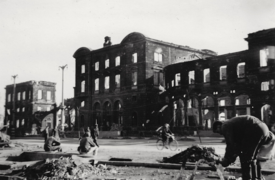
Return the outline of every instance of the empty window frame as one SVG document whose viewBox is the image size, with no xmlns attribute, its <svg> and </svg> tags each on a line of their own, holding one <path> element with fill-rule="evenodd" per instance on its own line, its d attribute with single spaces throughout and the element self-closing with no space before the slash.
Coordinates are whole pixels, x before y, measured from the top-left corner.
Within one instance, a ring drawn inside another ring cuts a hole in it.
<svg viewBox="0 0 275 180">
<path fill-rule="evenodd" d="M 42 99 L 42 90 L 38 90 L 38 99 Z"/>
<path fill-rule="evenodd" d="M 47 111 L 50 111 L 51 109 L 51 107 L 47 107 Z"/>
<path fill-rule="evenodd" d="M 98 71 L 99 69 L 99 62 L 95 62 L 95 71 Z"/>
<path fill-rule="evenodd" d="M 120 56 L 117 56 L 115 59 L 115 66 L 120 66 Z"/>
<path fill-rule="evenodd" d="M 120 88 L 120 74 L 116 74 L 115 77 L 115 86 L 116 88 Z"/>
<path fill-rule="evenodd" d="M 158 71 L 154 71 L 154 86 L 157 86 L 162 85 L 163 87 L 163 72 Z"/>
<path fill-rule="evenodd" d="M 22 96 L 22 100 L 25 100 L 26 98 L 26 91 L 23 91 Z"/>
<path fill-rule="evenodd" d="M 266 82 L 262 82 L 261 85 L 261 91 L 268 91 L 269 89 L 269 83 L 270 85 L 269 81 L 264 81 Z"/>
<path fill-rule="evenodd" d="M 237 66 L 237 77 L 240 78 L 244 78 L 245 76 L 245 62 L 241 62 L 243 63 L 239 63 Z"/>
<path fill-rule="evenodd" d="M 52 99 L 51 96 L 51 91 L 47 91 L 47 98 L 46 96 L 47 100 L 51 100 Z"/>
<path fill-rule="evenodd" d="M 268 59 L 275 59 L 275 46 L 268 46 L 260 50 L 260 67 L 264 67 L 268 65 Z"/>
<path fill-rule="evenodd" d="M 236 97 L 235 104 L 236 105 L 240 105 L 240 100 L 237 98 Z"/>
<path fill-rule="evenodd" d="M 105 62 L 105 69 L 109 68 L 109 59 L 106 59 Z"/>
<path fill-rule="evenodd" d="M 195 84 L 195 71 L 193 70 L 194 71 L 189 71 L 188 76 L 188 80 L 189 84 Z"/>
<path fill-rule="evenodd" d="M 85 101 L 82 101 L 81 103 L 81 107 L 85 107 Z"/>
<path fill-rule="evenodd" d="M 104 88 L 107 89 L 109 89 L 110 85 L 110 80 L 109 82 L 110 76 L 105 76 L 104 84 Z"/>
<path fill-rule="evenodd" d="M 21 124 L 22 128 L 25 124 L 25 119 L 22 119 Z"/>
<path fill-rule="evenodd" d="M 10 101 L 11 103 L 11 94 L 8 94 L 8 99 L 7 97 L 9 103 Z"/>
<path fill-rule="evenodd" d="M 81 83 L 81 92 L 85 92 L 85 81 L 84 79 Z"/>
<path fill-rule="evenodd" d="M 95 81 L 95 91 L 98 91 L 99 89 L 99 78 L 96 78 Z"/>
<path fill-rule="evenodd" d="M 132 63 L 137 63 L 137 53 L 133 53 L 135 54 L 132 54 Z"/>
<path fill-rule="evenodd" d="M 21 92 L 18 92 L 17 95 L 17 100 L 20 101 L 21 96 Z"/>
<path fill-rule="evenodd" d="M 37 111 L 41 111 L 42 109 L 39 105 L 37 108 Z"/>
<path fill-rule="evenodd" d="M 81 65 L 81 72 L 82 74 L 85 73 L 85 65 L 83 65 L 85 64 Z"/>
<path fill-rule="evenodd" d="M 225 106 L 225 100 L 220 100 L 219 102 L 219 106 Z"/>
<path fill-rule="evenodd" d="M 220 80 L 226 80 L 227 78 L 227 66 L 220 66 Z"/>
<path fill-rule="evenodd" d="M 182 74 L 178 73 L 176 74 L 175 75 L 175 86 L 180 86 L 181 84 L 181 75 Z"/>
<path fill-rule="evenodd" d="M 132 86 L 137 86 L 137 71 L 133 71 L 135 72 L 132 72 Z"/>
<path fill-rule="evenodd" d="M 19 118 L 17 121 L 16 119 L 16 128 L 19 128 L 20 122 Z"/>
<path fill-rule="evenodd" d="M 208 68 L 206 69 L 204 69 L 203 73 L 204 83 L 210 82 L 210 69 Z"/>
<path fill-rule="evenodd" d="M 154 61 L 161 63 L 162 63 L 162 54 L 160 53 L 154 52 Z"/>
<path fill-rule="evenodd" d="M 25 112 L 25 107 L 22 107 L 22 112 Z"/>
</svg>

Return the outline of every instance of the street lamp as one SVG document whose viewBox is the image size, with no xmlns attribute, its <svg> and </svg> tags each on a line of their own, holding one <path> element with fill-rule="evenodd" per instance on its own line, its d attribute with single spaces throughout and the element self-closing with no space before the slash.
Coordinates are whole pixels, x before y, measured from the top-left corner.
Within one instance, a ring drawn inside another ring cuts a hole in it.
<svg viewBox="0 0 275 180">
<path fill-rule="evenodd" d="M 18 75 L 13 75 L 12 78 L 14 79 L 13 90 L 13 106 L 12 115 L 11 130 L 11 137 L 15 137 L 15 99 L 16 93 L 15 95 L 16 91 L 16 87 L 15 80 Z"/>
<path fill-rule="evenodd" d="M 64 96 L 63 98 L 64 90 L 64 70 L 67 66 L 67 64 L 63 66 L 60 66 L 58 67 L 62 69 L 62 98 L 61 113 L 61 125 L 65 124 L 64 123 Z M 62 130 L 64 130 L 64 126 L 60 126 L 62 127 Z M 57 123 L 58 125 L 58 122 Z"/>
</svg>

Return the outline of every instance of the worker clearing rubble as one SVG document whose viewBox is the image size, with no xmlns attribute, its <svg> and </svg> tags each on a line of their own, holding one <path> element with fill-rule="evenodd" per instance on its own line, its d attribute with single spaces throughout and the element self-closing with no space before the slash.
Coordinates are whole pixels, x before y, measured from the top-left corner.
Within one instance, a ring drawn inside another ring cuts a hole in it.
<svg viewBox="0 0 275 180">
<path fill-rule="evenodd" d="M 57 135 L 56 132 L 57 134 L 56 130 L 52 129 L 49 134 L 49 136 L 45 142 L 44 146 L 44 150 L 47 152 L 51 152 L 56 151 L 62 152 L 62 149 L 60 145 L 61 145 L 60 140 L 60 139 L 55 136 Z"/>
<path fill-rule="evenodd" d="M 161 134 L 162 139 L 163 143 L 168 150 L 167 144 L 170 144 L 174 139 L 174 134 L 171 132 L 170 127 L 168 123 L 166 123 L 162 126 L 160 127 L 155 131 L 159 134 Z"/>
<path fill-rule="evenodd" d="M 258 153 L 261 154 L 261 150 L 259 153 L 259 149 L 263 149 L 266 145 L 274 146 L 274 136 L 272 132 L 270 132 L 267 126 L 264 122 L 257 118 L 249 115 L 244 115 L 242 116 L 235 117 L 226 121 L 221 120 L 214 122 L 213 127 L 213 132 L 221 134 L 225 137 L 226 145 L 225 153 L 224 157 L 216 160 L 216 164 L 220 164 L 224 167 L 228 166 L 235 161 L 238 156 L 241 164 L 242 174 L 242 180 L 265 180 L 261 173 L 261 164 L 267 160 L 260 160 L 258 157 Z"/>
<path fill-rule="evenodd" d="M 91 133 L 89 129 L 86 129 L 85 132 L 80 141 L 80 145 L 77 150 L 78 150 L 80 154 L 91 154 L 91 153 L 95 156 L 97 155 L 98 149 L 97 145 L 94 142 L 91 136 Z"/>
</svg>

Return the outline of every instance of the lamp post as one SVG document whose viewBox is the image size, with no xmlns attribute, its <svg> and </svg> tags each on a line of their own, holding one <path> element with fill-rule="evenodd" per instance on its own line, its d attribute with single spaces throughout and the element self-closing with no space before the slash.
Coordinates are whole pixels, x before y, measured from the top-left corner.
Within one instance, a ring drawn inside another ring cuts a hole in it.
<svg viewBox="0 0 275 180">
<path fill-rule="evenodd" d="M 67 64 L 63 66 L 60 66 L 58 67 L 62 69 L 62 98 L 61 113 L 61 125 L 65 124 L 64 123 L 64 96 L 63 98 L 64 90 L 64 70 L 67 66 Z M 64 126 L 62 126 L 62 130 L 64 130 Z"/>
<path fill-rule="evenodd" d="M 18 75 L 13 75 L 12 78 L 14 79 L 13 90 L 13 99 L 12 97 L 13 105 L 12 115 L 11 130 L 11 137 L 15 137 L 15 123 L 16 125 L 15 120 L 15 114 L 16 110 L 15 109 L 15 99 L 16 93 L 15 95 L 16 91 L 16 87 L 15 80 L 17 76 Z"/>
</svg>

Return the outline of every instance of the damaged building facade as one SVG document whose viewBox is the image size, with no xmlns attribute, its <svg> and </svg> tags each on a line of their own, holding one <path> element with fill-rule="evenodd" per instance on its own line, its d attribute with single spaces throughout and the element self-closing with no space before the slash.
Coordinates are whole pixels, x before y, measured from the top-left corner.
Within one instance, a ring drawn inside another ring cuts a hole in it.
<svg viewBox="0 0 275 180">
<path fill-rule="evenodd" d="M 46 123 L 50 127 L 54 127 L 55 124 L 53 115 L 49 115 L 45 120 L 44 124 L 41 124 L 41 122 L 33 116 L 35 112 L 44 111 L 50 111 L 54 108 L 55 104 L 55 99 L 56 83 L 44 81 L 29 81 L 15 84 L 15 97 L 13 92 L 14 90 L 14 85 L 7 85 L 6 88 L 5 117 L 4 124 L 11 124 L 9 130 L 15 131 L 15 135 L 23 135 L 23 133 L 27 133 L 31 134 L 34 129 L 36 130 L 38 126 L 45 126 Z"/>
<path fill-rule="evenodd" d="M 245 115 L 252 115 L 262 119 L 270 128 L 275 122 L 274 116 L 275 108 L 275 91 L 274 87 L 275 75 L 275 28 L 264 30 L 249 34 L 245 39 L 248 43 L 248 50 L 212 57 L 200 58 L 191 61 L 187 60 L 164 67 L 165 81 L 165 87 L 170 100 L 169 107 L 171 109 L 174 126 L 190 126 L 199 125 L 206 129 L 210 129 L 214 121 L 220 119 L 226 120 L 236 116 Z"/>
<path fill-rule="evenodd" d="M 102 49 L 91 50 L 85 47 L 80 48 L 75 52 L 73 56 L 76 62 L 75 91 L 74 97 L 78 111 L 76 118 L 79 123 L 78 127 L 91 126 L 97 123 L 101 130 L 110 129 L 112 125 L 134 127 L 143 126 L 141 124 L 160 125 L 164 122 L 169 122 L 171 114 L 170 109 L 166 108 L 170 101 L 166 95 L 166 98 L 161 98 L 160 93 L 164 90 L 165 82 L 163 74 L 163 70 L 166 66 L 174 63 L 183 58 L 190 60 L 194 59 L 211 57 L 216 55 L 213 51 L 207 50 L 199 50 L 184 46 L 177 45 L 149 38 L 140 33 L 135 32 L 129 34 L 122 40 L 120 44 L 112 45 L 110 37 L 105 37 L 105 42 Z"/>
</svg>

